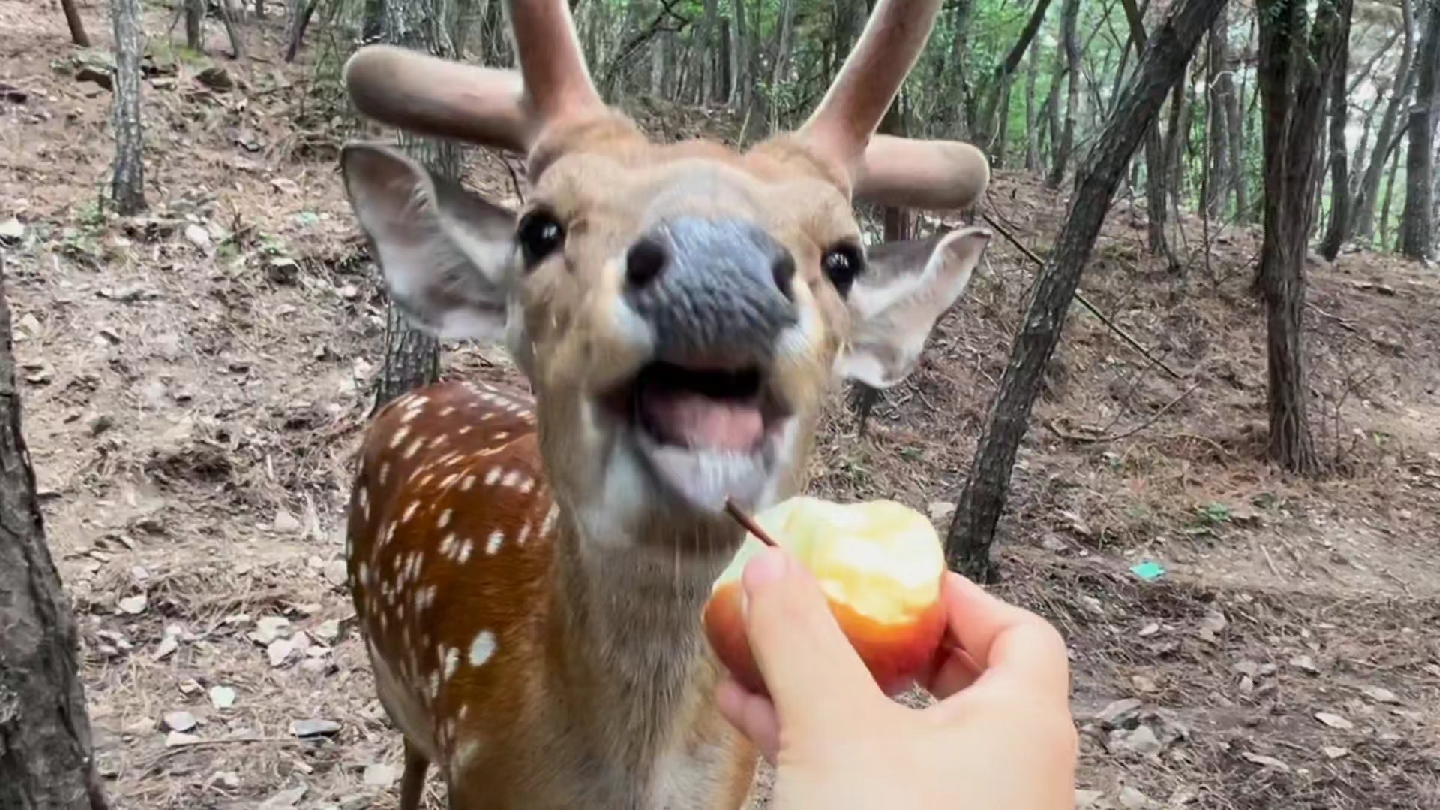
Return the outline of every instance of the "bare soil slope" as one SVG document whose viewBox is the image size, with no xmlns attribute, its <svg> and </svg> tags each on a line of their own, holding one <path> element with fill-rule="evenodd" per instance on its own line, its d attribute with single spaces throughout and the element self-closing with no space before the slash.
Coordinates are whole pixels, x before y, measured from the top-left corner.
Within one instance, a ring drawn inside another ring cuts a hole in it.
<svg viewBox="0 0 1440 810">
<path fill-rule="evenodd" d="M 154 75 L 145 83 L 148 216 L 122 222 L 96 206 L 112 157 L 107 91 L 87 80 L 54 1 L 0 0 L 0 81 L 19 91 L 0 97 L 0 223 L 17 219 L 4 243 L 24 382 L 25 426 L 40 479 L 51 541 L 82 623 L 84 668 L 103 770 L 118 808 L 393 807 L 400 741 L 378 708 L 343 584 L 341 527 L 351 453 L 364 423 L 383 323 L 383 303 L 336 178 L 337 115 L 301 92 L 312 68 L 279 64 L 278 21 L 250 27 L 251 64 L 229 62 L 214 20 L 210 59 L 183 54 L 164 37 L 169 12 L 150 9 Z M 1187 277 L 1182 283 L 1144 254 L 1142 216 L 1117 203 L 1083 287 L 1085 295 L 1184 378 L 1170 379 L 1076 306 L 1020 459 L 1003 538 L 1004 594 L 1054 619 L 1073 647 L 1076 716 L 1085 728 L 1081 802 L 1094 807 L 1310 808 L 1436 808 L 1440 802 L 1440 285 L 1433 272 L 1362 252 L 1312 267 L 1313 384 L 1320 446 L 1338 473 L 1318 483 L 1280 477 L 1263 462 L 1265 381 L 1262 315 L 1248 287 L 1257 247 L 1254 233 L 1215 225 L 1207 260 L 1201 223 L 1186 222 Z M 958 490 L 1035 270 L 1018 250 L 998 238 L 981 277 L 943 324 L 913 381 L 886 396 L 864 439 L 837 394 L 814 466 L 816 489 L 834 498 L 896 497 L 943 519 Z M 1022 176 L 1000 175 L 987 209 L 1042 253 L 1064 214 L 1064 201 Z M 452 346 L 445 373 L 500 378 L 514 373 L 499 352 Z M 727 124 L 724 117 L 651 108 L 644 117 L 673 137 Z M 470 182 L 505 197 L 510 177 L 493 157 L 474 156 Z M 98 46 L 109 47 L 105 5 L 90 0 L 81 11 Z M 215 90 L 197 77 L 216 64 L 242 86 Z M 1143 560 L 1161 563 L 1166 575 L 1148 583 L 1128 570 Z"/>
</svg>

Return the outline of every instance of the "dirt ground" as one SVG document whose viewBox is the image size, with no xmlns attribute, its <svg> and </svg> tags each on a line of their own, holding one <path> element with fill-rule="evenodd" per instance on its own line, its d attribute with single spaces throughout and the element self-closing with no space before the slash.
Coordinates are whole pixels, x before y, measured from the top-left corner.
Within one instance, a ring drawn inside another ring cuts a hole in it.
<svg viewBox="0 0 1440 810">
<path fill-rule="evenodd" d="M 81 622 L 84 672 L 102 770 L 117 808 L 394 807 L 400 743 L 376 702 L 343 582 L 341 522 L 351 454 L 364 423 L 383 325 L 383 304 L 337 180 L 341 112 L 305 97 L 312 66 L 280 64 L 277 20 L 250 27 L 250 64 L 231 62 L 213 19 L 209 58 L 184 54 L 164 35 L 170 13 L 150 7 L 154 75 L 145 83 L 148 216 L 121 221 L 97 206 L 112 156 L 107 91 L 84 77 L 54 0 L 0 0 L 0 81 L 22 92 L 0 94 L 0 224 L 16 218 L 5 239 L 29 441 L 39 476 L 49 537 Z M 1254 232 L 1186 221 L 1183 280 L 1144 253 L 1143 218 L 1124 197 L 1116 204 L 1082 289 L 1090 300 L 1182 377 L 1154 368 L 1081 307 L 1074 308 L 1018 464 L 1002 536 L 1003 594 L 1055 620 L 1073 649 L 1075 714 L 1084 731 L 1080 805 L 1096 808 L 1440 808 L 1440 292 L 1435 271 L 1360 252 L 1310 266 L 1316 439 L 1334 474 L 1310 483 L 1281 476 L 1264 463 L 1264 317 L 1249 287 L 1258 249 Z M 816 491 L 838 498 L 895 497 L 943 520 L 962 480 L 1035 270 L 1015 247 L 998 238 L 979 279 L 942 325 L 914 379 L 886 396 L 863 439 L 838 393 L 813 467 Z M 999 174 L 986 209 L 1028 246 L 1044 252 L 1064 215 L 1064 200 L 1021 175 Z M 505 377 L 513 372 L 500 354 L 456 345 L 445 352 L 445 374 Z M 492 158 L 473 158 L 471 184 L 505 197 L 510 178 Z M 110 43 L 104 3 L 85 0 L 83 18 L 100 48 Z M 663 119 L 671 135 L 716 124 L 691 110 Z M 215 64 L 241 86 L 212 90 L 196 77 Z M 1166 572 L 1152 583 L 1129 569 L 1150 560 Z"/>
</svg>

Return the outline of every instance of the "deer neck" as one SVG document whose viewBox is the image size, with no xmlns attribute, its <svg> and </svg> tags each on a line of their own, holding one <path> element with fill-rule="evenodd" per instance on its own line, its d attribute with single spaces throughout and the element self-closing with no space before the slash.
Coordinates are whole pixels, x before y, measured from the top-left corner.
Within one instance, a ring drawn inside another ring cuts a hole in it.
<svg viewBox="0 0 1440 810">
<path fill-rule="evenodd" d="M 561 709 L 577 724 L 592 757 L 597 755 L 610 766 L 639 775 L 647 770 L 685 727 L 684 719 L 710 699 L 713 671 L 705 650 L 700 614 L 713 582 L 740 543 L 740 530 L 674 530 L 695 541 L 682 550 L 672 543 L 636 544 L 596 543 L 563 518 L 557 524 L 554 588 L 550 598 L 546 648 L 548 691 L 571 703 Z"/>
</svg>

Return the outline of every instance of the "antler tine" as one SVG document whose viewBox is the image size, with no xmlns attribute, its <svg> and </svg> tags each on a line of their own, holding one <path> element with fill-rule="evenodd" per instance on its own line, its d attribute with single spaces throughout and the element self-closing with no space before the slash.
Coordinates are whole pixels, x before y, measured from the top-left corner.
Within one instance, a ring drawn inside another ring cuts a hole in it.
<svg viewBox="0 0 1440 810">
<path fill-rule="evenodd" d="M 446 137 L 529 153 L 546 127 L 561 120 L 573 120 L 603 111 L 604 105 L 589 75 L 566 0 L 510 0 L 505 3 L 520 64 L 520 72 L 467 65 L 392 46 L 374 45 L 359 49 L 345 65 L 344 79 L 348 92 L 359 110 L 372 119 L 420 134 Z"/>
<path fill-rule="evenodd" d="M 871 136 L 921 53 L 933 27 L 941 0 L 880 0 L 856 45 L 827 93 L 800 132 L 818 151 L 854 171 Z"/>
<path fill-rule="evenodd" d="M 524 86 L 517 72 L 464 65 L 395 46 L 373 45 L 358 50 L 345 64 L 343 81 L 354 104 L 365 115 L 380 122 L 418 134 L 451 138 L 525 153 L 534 138 L 535 127 L 524 105 Z"/>
<path fill-rule="evenodd" d="M 507 0 L 505 8 L 510 18 L 515 47 L 524 81 L 527 101 L 537 119 L 543 124 L 591 111 L 604 106 L 589 74 L 570 10 L 565 0 Z"/>
</svg>

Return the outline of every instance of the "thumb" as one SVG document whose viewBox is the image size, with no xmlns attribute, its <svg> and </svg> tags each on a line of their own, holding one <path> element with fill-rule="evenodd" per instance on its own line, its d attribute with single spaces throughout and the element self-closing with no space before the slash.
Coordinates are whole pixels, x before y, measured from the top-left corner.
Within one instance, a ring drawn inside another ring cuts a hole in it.
<svg viewBox="0 0 1440 810">
<path fill-rule="evenodd" d="M 867 700 L 883 694 L 837 623 L 815 578 L 785 549 L 768 547 L 756 555 L 747 565 L 741 577 L 746 597 L 745 623 L 751 649 L 783 728 L 813 728 L 845 715 L 856 700 Z"/>
</svg>

